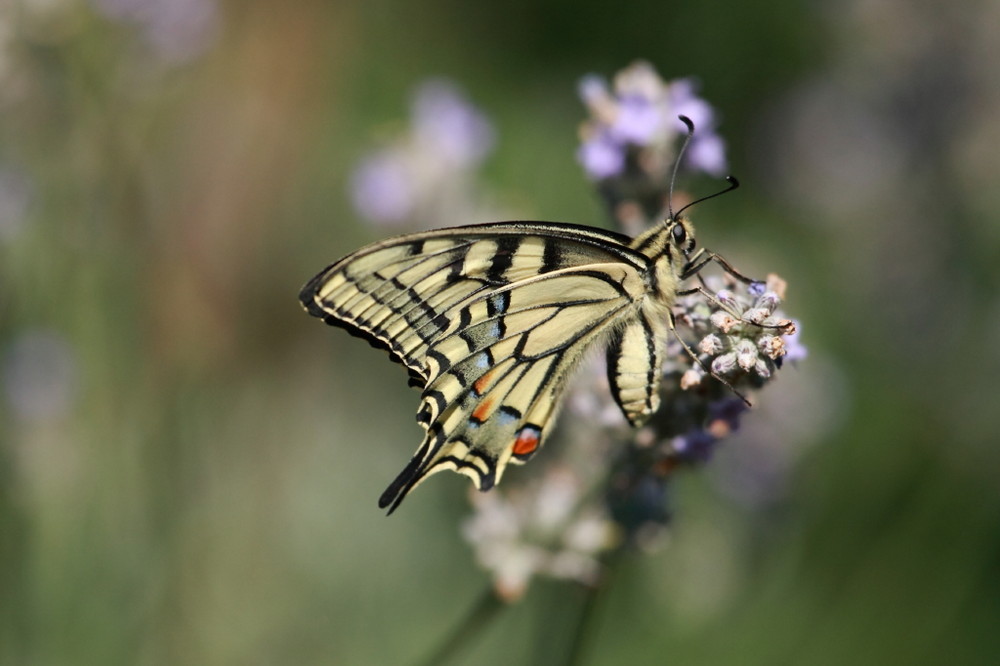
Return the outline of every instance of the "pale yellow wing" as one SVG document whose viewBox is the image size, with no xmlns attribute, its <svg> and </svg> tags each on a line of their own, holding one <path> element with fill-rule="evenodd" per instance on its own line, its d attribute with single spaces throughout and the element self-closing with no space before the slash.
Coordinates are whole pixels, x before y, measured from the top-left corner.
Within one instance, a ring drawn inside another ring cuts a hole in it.
<svg viewBox="0 0 1000 666">
<path fill-rule="evenodd" d="M 551 223 L 499 223 L 440 230 L 390 239 L 359 250 L 325 269 L 304 287 L 299 297 L 309 312 L 389 350 L 410 371 L 411 383 L 425 390 L 417 419 L 428 432 L 412 461 L 383 495 L 381 504 L 395 507 L 416 484 L 432 472 L 450 468 L 470 475 L 483 490 L 493 485 L 516 450 L 522 460 L 542 442 L 566 376 L 586 346 L 618 321 L 635 315 L 635 303 L 645 295 L 649 259 L 626 246 L 627 237 L 586 227 Z M 475 369 L 485 359 L 486 368 Z"/>
<path fill-rule="evenodd" d="M 634 318 L 645 288 L 639 271 L 621 264 L 596 264 L 582 268 L 562 270 L 518 282 L 471 301 L 459 311 L 458 323 L 446 330 L 431 347 L 433 380 L 425 387 L 417 419 L 428 431 L 410 463 L 382 495 L 379 506 L 395 508 L 416 485 L 429 475 L 447 468 L 468 475 L 482 491 L 498 483 L 508 462 L 525 462 L 540 447 L 551 428 L 567 378 L 591 343 L 612 330 L 617 323 Z"/>
</svg>

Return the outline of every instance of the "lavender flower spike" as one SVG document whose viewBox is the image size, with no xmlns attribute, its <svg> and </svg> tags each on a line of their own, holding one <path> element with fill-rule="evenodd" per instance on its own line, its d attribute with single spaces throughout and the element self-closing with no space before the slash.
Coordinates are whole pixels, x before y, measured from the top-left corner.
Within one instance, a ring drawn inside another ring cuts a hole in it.
<svg viewBox="0 0 1000 666">
<path fill-rule="evenodd" d="M 715 112 L 707 102 L 696 95 L 696 87 L 693 79 L 679 79 L 668 83 L 663 81 L 652 66 L 644 62 L 637 62 L 616 74 L 612 91 L 600 77 L 589 75 L 583 77 L 578 86 L 580 96 L 592 116 L 581 129 L 582 142 L 576 156 L 589 178 L 600 181 L 623 176 L 651 179 L 660 189 L 666 190 L 669 167 L 675 158 L 677 146 L 687 131 L 678 118 L 681 114 L 693 119 L 696 130 L 685 160 L 687 168 L 721 176 L 726 171 L 725 144 L 715 130 Z"/>
</svg>

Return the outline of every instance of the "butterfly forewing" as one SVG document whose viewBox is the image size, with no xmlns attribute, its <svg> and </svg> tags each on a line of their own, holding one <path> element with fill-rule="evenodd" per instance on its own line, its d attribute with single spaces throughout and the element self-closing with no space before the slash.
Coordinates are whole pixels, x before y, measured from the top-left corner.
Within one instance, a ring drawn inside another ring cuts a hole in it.
<svg viewBox="0 0 1000 666">
<path fill-rule="evenodd" d="M 370 245 L 334 263 L 311 280 L 302 290 L 299 298 L 310 313 L 368 339 L 373 345 L 387 349 L 425 384 L 424 367 L 428 341 L 437 339 L 448 322 L 446 317 L 456 306 L 478 293 L 542 273 L 592 263 L 621 262 L 643 271 L 646 257 L 627 248 L 628 238 L 614 233 L 572 225 L 548 223 L 498 223 L 448 229 L 403 236 Z"/>
<path fill-rule="evenodd" d="M 628 237 L 587 227 L 550 223 L 499 223 L 440 230 L 398 237 L 363 248 L 328 267 L 303 288 L 300 298 L 309 312 L 385 348 L 411 371 L 411 383 L 424 389 L 417 419 L 427 432 L 413 459 L 384 493 L 379 504 L 393 510 L 420 481 L 439 470 L 451 469 L 470 476 L 480 489 L 488 489 L 500 479 L 506 464 L 530 458 L 549 432 L 567 379 L 585 349 L 602 336 L 618 331 L 609 358 L 609 375 L 616 398 L 628 419 L 636 424 L 655 409 L 659 367 L 666 333 L 661 305 L 651 307 L 657 261 L 663 257 L 628 247 Z"/>
</svg>

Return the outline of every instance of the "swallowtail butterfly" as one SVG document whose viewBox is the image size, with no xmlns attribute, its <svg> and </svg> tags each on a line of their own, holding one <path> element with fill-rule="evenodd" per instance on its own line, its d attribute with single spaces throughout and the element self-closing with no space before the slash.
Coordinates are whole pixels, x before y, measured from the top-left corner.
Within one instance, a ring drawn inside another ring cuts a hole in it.
<svg viewBox="0 0 1000 666">
<path fill-rule="evenodd" d="M 533 456 L 551 431 L 566 383 L 587 348 L 606 341 L 610 388 L 627 421 L 638 427 L 658 409 L 661 366 L 673 321 L 672 311 L 681 283 L 713 259 L 740 278 L 719 256 L 703 250 L 696 252 L 692 224 L 678 213 L 634 239 L 614 232 L 570 224 L 543 222 L 507 222 L 449 228 L 400 236 L 369 245 L 330 265 L 305 285 L 299 297 L 307 312 L 385 349 L 409 370 L 411 384 L 423 391 L 416 419 L 427 433 L 412 459 L 381 496 L 379 506 L 392 512 L 416 485 L 435 472 L 451 469 L 470 477 L 481 491 L 498 483 L 508 463 L 523 463 Z"/>
</svg>

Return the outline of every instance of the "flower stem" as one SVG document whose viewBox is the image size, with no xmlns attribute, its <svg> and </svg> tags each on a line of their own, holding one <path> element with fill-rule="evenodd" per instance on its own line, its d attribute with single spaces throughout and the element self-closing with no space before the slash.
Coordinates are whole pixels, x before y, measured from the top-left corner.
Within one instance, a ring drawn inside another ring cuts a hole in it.
<svg viewBox="0 0 1000 666">
<path fill-rule="evenodd" d="M 440 666 L 456 655 L 468 642 L 483 630 L 505 605 L 496 595 L 492 588 L 487 588 L 470 610 L 438 645 L 427 658 L 420 662 L 420 666 Z"/>
<path fill-rule="evenodd" d="M 581 666 L 583 663 L 605 601 L 617 565 L 624 551 L 624 547 L 620 545 L 606 555 L 604 566 L 604 571 L 601 581 L 588 589 L 567 654 L 565 666 Z"/>
</svg>

